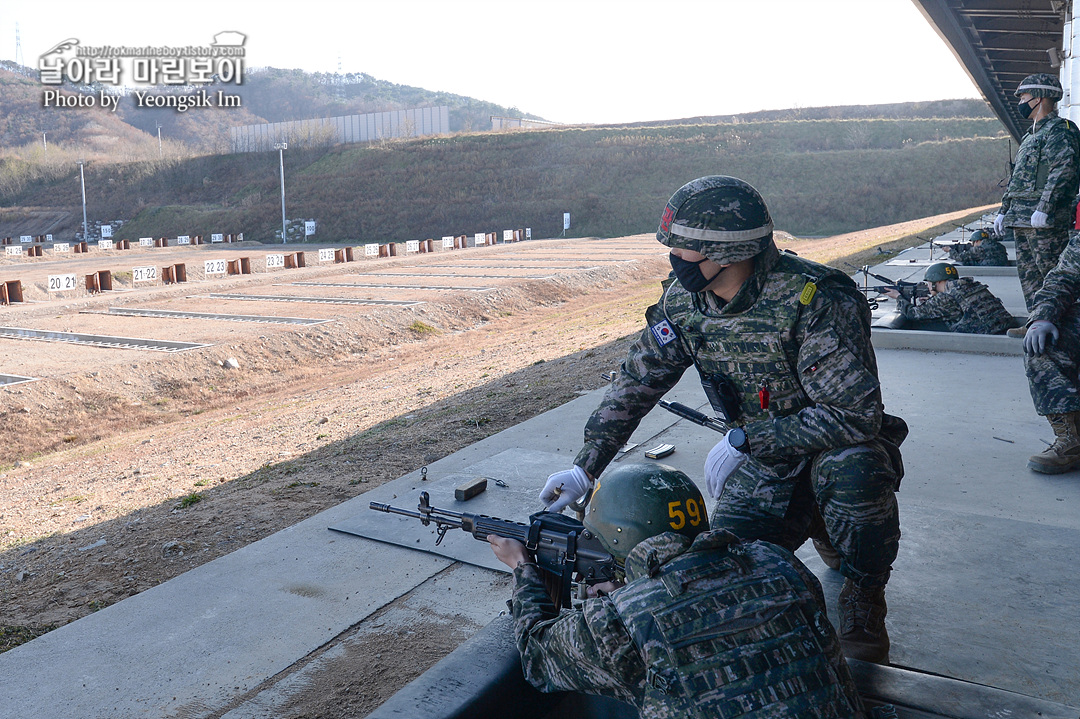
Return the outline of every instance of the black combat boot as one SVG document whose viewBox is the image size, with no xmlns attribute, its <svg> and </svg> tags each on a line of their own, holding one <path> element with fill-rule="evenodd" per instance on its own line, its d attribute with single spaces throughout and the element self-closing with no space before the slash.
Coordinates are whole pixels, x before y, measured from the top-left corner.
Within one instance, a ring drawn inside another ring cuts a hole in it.
<svg viewBox="0 0 1080 719">
<path fill-rule="evenodd" d="M 843 652 L 847 657 L 880 664 L 888 664 L 889 658 L 890 642 L 885 624 L 887 609 L 884 590 L 884 585 L 866 588 L 857 587 L 851 580 L 847 579 L 839 595 L 838 606 L 840 616 L 839 629 L 839 636 Z"/>
<path fill-rule="evenodd" d="M 1063 473 L 1080 467 L 1080 429 L 1078 423 L 1080 412 L 1064 414 L 1053 414 L 1046 416 L 1055 434 L 1055 442 L 1042 453 L 1029 457 L 1028 468 L 1039 473 L 1052 474 Z"/>
</svg>

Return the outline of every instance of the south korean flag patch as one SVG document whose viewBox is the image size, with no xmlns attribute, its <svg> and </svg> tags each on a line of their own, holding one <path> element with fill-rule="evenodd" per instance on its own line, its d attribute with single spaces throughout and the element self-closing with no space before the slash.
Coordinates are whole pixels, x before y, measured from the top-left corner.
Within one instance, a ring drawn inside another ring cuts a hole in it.
<svg viewBox="0 0 1080 719">
<path fill-rule="evenodd" d="M 659 346 L 663 347 L 676 339 L 676 333 L 666 318 L 657 324 L 649 327 Z"/>
</svg>

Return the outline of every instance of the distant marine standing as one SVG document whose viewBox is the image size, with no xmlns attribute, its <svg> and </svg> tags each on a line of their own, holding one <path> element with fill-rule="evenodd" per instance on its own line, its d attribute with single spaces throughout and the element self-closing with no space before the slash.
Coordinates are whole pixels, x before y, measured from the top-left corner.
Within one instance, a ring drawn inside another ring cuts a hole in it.
<svg viewBox="0 0 1080 719">
<path fill-rule="evenodd" d="M 897 301 L 898 310 L 906 318 L 918 320 L 940 320 L 946 324 L 950 332 L 982 334 L 1004 334 L 1013 324 L 1014 320 L 999 298 L 992 294 L 987 286 L 969 277 L 960 277 L 957 269 L 951 263 L 937 263 L 927 269 L 923 279 L 931 285 L 931 296 L 918 307 L 893 289 L 887 293 Z"/>
<path fill-rule="evenodd" d="M 1064 95 L 1057 76 L 1045 73 L 1027 76 L 1014 92 L 1021 100 L 1018 106 L 1021 116 L 1033 118 L 1033 126 L 1025 135 L 1016 155 L 1014 167 L 994 224 L 995 232 L 1001 236 L 1007 228 L 1013 230 L 1018 273 L 1028 311 L 1034 307 L 1034 297 L 1047 273 L 1055 266 L 1068 241 L 1069 230 L 1074 226 L 1077 193 L 1080 188 L 1080 131 L 1074 123 L 1056 114 L 1056 102 Z"/>
<path fill-rule="evenodd" d="M 996 236 L 992 235 L 984 229 L 979 229 L 972 233 L 970 240 L 970 247 L 966 248 L 955 246 L 949 250 L 949 256 L 954 264 L 969 266 L 1008 266 L 1009 262 L 1006 248 Z"/>
</svg>

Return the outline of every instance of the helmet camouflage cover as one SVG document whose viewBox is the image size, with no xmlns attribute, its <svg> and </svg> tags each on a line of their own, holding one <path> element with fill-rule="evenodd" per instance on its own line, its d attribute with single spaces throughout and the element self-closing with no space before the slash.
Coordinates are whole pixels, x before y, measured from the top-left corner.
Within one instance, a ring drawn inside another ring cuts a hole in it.
<svg viewBox="0 0 1080 719">
<path fill-rule="evenodd" d="M 949 263 L 941 262 L 928 267 L 924 276 L 924 281 L 931 282 L 935 282 L 945 280 L 954 280 L 959 279 L 959 275 L 955 266 Z"/>
<path fill-rule="evenodd" d="M 673 531 L 692 539 L 709 528 L 705 501 L 700 491 L 686 474 L 670 466 L 658 463 L 641 463 L 621 466 L 605 474 L 598 480 L 583 520 L 584 527 L 598 537 L 603 547 L 621 563 L 636 545 L 646 539 L 664 532 Z"/>
<path fill-rule="evenodd" d="M 1057 101 L 1063 97 L 1063 91 L 1062 86 L 1057 76 L 1047 73 L 1036 73 L 1025 78 L 1017 88 L 1014 94 L 1016 98 L 1025 93 L 1029 93 L 1034 97 L 1046 97 Z"/>
<path fill-rule="evenodd" d="M 674 193 L 665 208 L 657 233 L 657 239 L 666 246 L 693 250 L 722 265 L 731 264 L 754 257 L 765 249 L 772 241 L 773 223 L 766 204 L 757 190 L 743 180 L 728 176 L 715 175 L 698 178 L 686 184 Z"/>
</svg>

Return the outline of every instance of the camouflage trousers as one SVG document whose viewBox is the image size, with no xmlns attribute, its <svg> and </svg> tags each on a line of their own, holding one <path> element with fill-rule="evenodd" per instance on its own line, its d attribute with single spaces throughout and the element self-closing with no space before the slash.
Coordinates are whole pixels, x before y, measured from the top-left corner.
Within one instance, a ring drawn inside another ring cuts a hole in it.
<svg viewBox="0 0 1080 719">
<path fill-rule="evenodd" d="M 1037 229 L 1016 227 L 1011 229 L 1015 242 L 1017 270 L 1026 305 L 1029 313 L 1034 306 L 1033 299 L 1036 292 L 1040 289 L 1047 274 L 1057 265 L 1059 257 L 1069 241 L 1069 230 L 1062 228 L 1045 228 Z"/>
<path fill-rule="evenodd" d="M 860 586 L 879 586 L 887 583 L 898 549 L 900 534 L 898 508 L 895 496 L 901 476 L 885 441 L 877 438 L 867 443 L 820 452 L 795 475 L 779 483 L 762 465 L 751 457 L 729 478 L 711 516 L 711 529 L 726 529 L 745 539 L 769 541 L 794 552 L 810 537 L 823 539 L 825 534 L 842 558 L 840 572 Z"/>
<path fill-rule="evenodd" d="M 1074 304 L 1056 325 L 1061 335 L 1043 355 L 1025 355 L 1024 364 L 1035 409 L 1039 415 L 1064 414 L 1080 411 L 1080 305 Z"/>
</svg>

